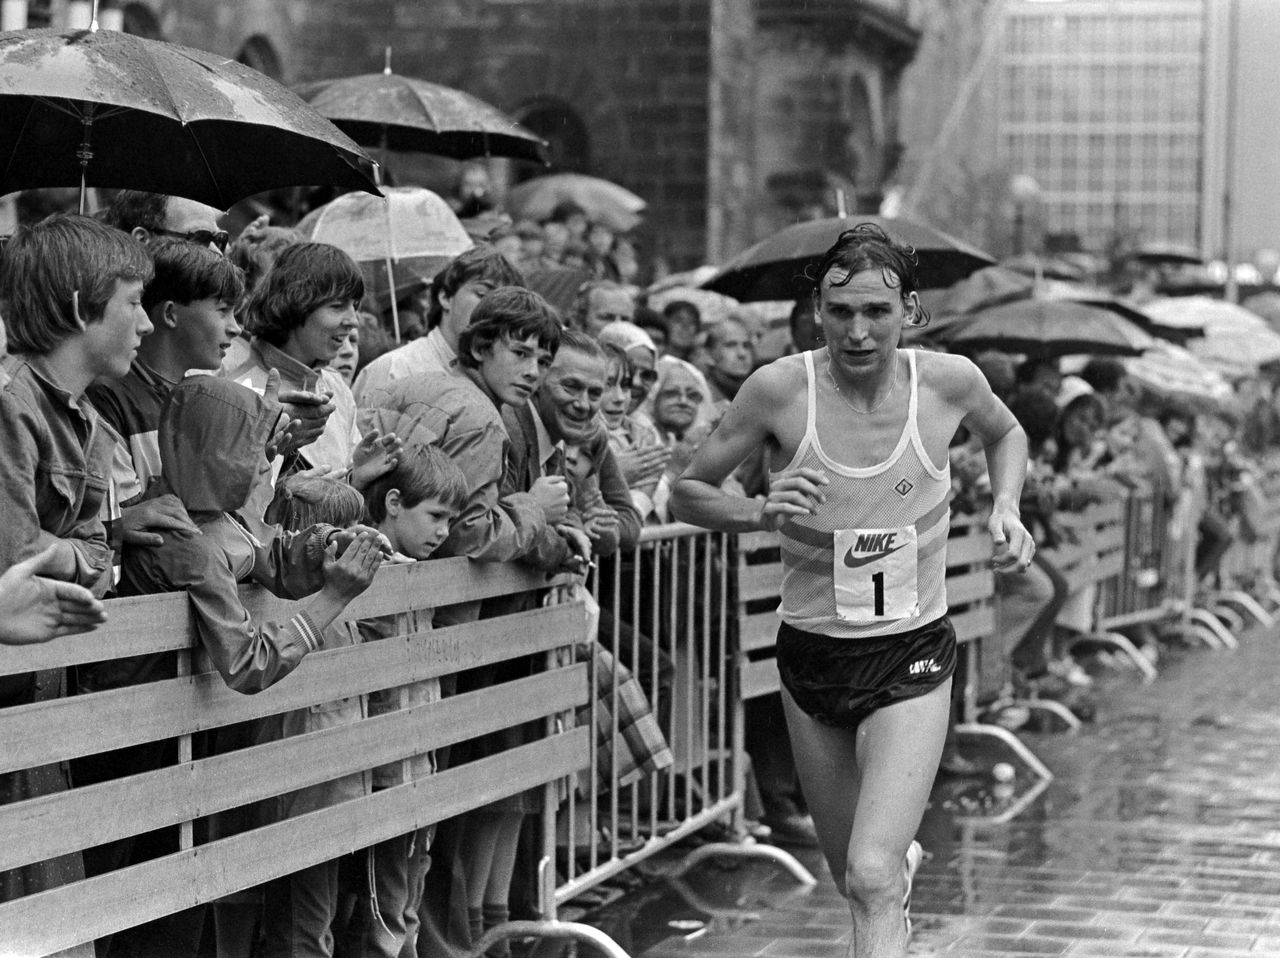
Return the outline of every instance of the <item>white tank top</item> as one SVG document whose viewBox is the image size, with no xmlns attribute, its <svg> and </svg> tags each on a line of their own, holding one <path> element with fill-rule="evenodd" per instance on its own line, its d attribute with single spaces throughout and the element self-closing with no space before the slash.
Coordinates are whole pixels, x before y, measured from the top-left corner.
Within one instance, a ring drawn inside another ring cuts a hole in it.
<svg viewBox="0 0 1280 958">
<path fill-rule="evenodd" d="M 817 393 L 813 351 L 804 353 L 807 381 L 807 417 L 805 434 L 788 468 L 811 467 L 827 473 L 826 501 L 814 515 L 788 520 L 781 528 L 783 575 L 780 617 L 796 629 L 840 638 L 859 639 L 901 634 L 932 622 L 946 613 L 945 552 L 949 529 L 950 465 L 938 470 L 926 452 L 918 430 L 918 379 L 915 350 L 905 350 L 910 371 L 910 396 L 906 422 L 896 447 L 885 462 L 864 468 L 845 466 L 823 451 L 817 434 Z"/>
</svg>

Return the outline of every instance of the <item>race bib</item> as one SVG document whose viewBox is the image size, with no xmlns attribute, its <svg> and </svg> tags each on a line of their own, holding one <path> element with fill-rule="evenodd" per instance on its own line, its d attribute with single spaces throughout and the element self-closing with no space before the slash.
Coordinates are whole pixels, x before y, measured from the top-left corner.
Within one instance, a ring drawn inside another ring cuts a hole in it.
<svg viewBox="0 0 1280 958">
<path fill-rule="evenodd" d="M 867 624 L 908 618 L 918 614 L 917 535 L 913 525 L 904 528 L 839 530 L 834 533 L 833 576 L 837 614 L 842 621 Z"/>
</svg>

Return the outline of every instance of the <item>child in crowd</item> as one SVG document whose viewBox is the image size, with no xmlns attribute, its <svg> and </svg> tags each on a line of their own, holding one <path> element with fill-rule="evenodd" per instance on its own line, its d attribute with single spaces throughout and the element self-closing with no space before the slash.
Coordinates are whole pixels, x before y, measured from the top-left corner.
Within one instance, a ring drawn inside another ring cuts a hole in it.
<svg viewBox="0 0 1280 958">
<path fill-rule="evenodd" d="M 93 380 L 124 377 L 140 341 L 152 328 L 140 301 L 144 283 L 152 276 L 151 260 L 143 247 L 127 235 L 84 216 L 56 214 L 33 226 L 20 228 L 6 245 L 0 267 L 0 297 L 10 352 L 0 369 L 0 508 L 7 529 L 0 539 L 0 570 L 40 554 L 42 576 L 87 587 L 101 594 L 108 586 L 113 552 L 100 516 L 109 493 L 113 437 L 84 395 Z M 84 877 L 81 856 L 75 854 L 0 872 L 0 902 L 35 893 Z M 70 785 L 64 762 L 0 774 L 0 805 L 66 790 Z M 62 697 L 67 689 L 64 668 L 0 677 L 0 706 L 13 706 Z"/>
<path fill-rule="evenodd" d="M 217 370 L 241 330 L 233 313 L 245 287 L 242 271 L 213 249 L 186 241 L 158 239 L 151 246 L 156 272 L 142 293 L 142 302 L 154 329 L 143 339 L 127 374 L 122 379 L 101 381 L 88 388 L 87 397 L 118 435 L 112 478 L 117 502 L 122 508 L 123 543 L 129 547 L 159 545 L 165 532 L 192 531 L 185 512 L 175 497 L 144 497 L 144 493 L 161 472 L 157 438 L 161 408 L 171 389 L 191 370 Z"/>
<path fill-rule="evenodd" d="M 396 438 L 370 433 L 362 439 L 356 425 L 356 404 L 348 385 L 330 365 L 358 324 L 357 308 L 365 292 L 363 277 L 352 258 L 336 247 L 321 243 L 303 243 L 285 248 L 251 295 L 245 309 L 245 322 L 253 335 L 249 357 L 237 366 L 224 364 L 221 371 L 229 379 L 263 393 L 271 370 L 277 370 L 283 386 L 327 394 L 334 408 L 320 437 L 277 465 L 284 474 L 324 466 L 348 476 L 358 489 L 391 467 L 399 447 Z"/>
<path fill-rule="evenodd" d="M 398 554 L 416 560 L 428 559 L 449 534 L 450 523 L 468 502 L 468 484 L 462 469 L 437 446 L 415 444 L 405 449 L 396 467 L 364 490 L 367 516 Z M 350 924 L 350 954 L 390 958 L 414 952 L 419 924 L 418 910 L 429 864 L 434 825 L 380 843 L 367 851 L 370 858 L 369 881 L 361 883 L 358 903 Z M 403 710 L 441 699 L 440 681 L 434 678 L 370 694 L 368 708 L 370 716 Z M 359 622 L 359 629 L 365 642 L 415 634 L 432 628 L 432 609 L 422 609 Z M 431 774 L 436 770 L 435 756 L 429 752 L 373 769 L 373 789 L 393 788 Z"/>
<path fill-rule="evenodd" d="M 282 416 L 274 399 L 217 377 L 192 377 L 173 389 L 162 412 L 159 437 L 162 465 L 161 491 L 175 493 L 201 534 L 169 537 L 161 547 L 126 552 L 121 594 L 185 591 L 191 601 L 197 635 L 229 687 L 249 694 L 268 687 L 292 671 L 306 654 L 323 645 L 323 635 L 349 602 L 368 587 L 383 555 L 379 536 L 371 529 L 341 530 L 323 523 L 290 536 L 241 513 L 262 483 L 270 481 L 271 441 Z M 255 581 L 277 595 L 290 598 L 312 597 L 288 623 L 253 623 L 236 593 L 238 582 Z"/>
<path fill-rule="evenodd" d="M 329 956 L 333 955 L 334 924 L 339 902 L 339 859 L 332 859 L 268 883 L 264 888 L 263 931 L 259 958 L 302 955 Z M 346 529 L 362 521 L 365 510 L 364 498 L 349 484 L 324 476 L 295 475 L 282 483 L 267 520 L 279 524 L 285 532 L 298 533 L 320 523 Z M 359 695 L 267 717 L 257 726 L 257 741 L 264 742 L 356 723 L 366 716 L 366 697 Z M 373 774 L 365 770 L 273 799 L 268 815 L 275 821 L 369 795 Z M 361 638 L 354 621 L 331 624 L 324 632 L 324 646 L 333 648 L 357 645 Z"/>
</svg>

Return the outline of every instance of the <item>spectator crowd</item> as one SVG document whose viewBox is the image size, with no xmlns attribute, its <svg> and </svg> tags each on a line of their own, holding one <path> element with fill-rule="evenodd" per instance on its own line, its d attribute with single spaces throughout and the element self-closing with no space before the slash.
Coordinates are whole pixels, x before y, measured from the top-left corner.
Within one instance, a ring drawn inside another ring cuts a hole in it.
<svg viewBox="0 0 1280 958">
<path fill-rule="evenodd" d="M 669 523 L 671 487 L 762 358 L 759 325 L 746 313 L 705 322 L 697 303 L 676 297 L 657 310 L 641 286 L 635 244 L 566 202 L 545 223 L 493 221 L 476 244 L 414 290 L 405 343 L 397 345 L 364 273 L 343 250 L 258 222 L 233 239 L 218 227 L 219 211 L 182 199 L 121 190 L 99 217 L 60 213 L 19 228 L 0 256 L 0 305 L 8 340 L 0 380 L 0 483 L 6 526 L 0 538 L 0 641 L 18 645 L 91 629 L 104 620 L 103 597 L 186 592 L 201 645 L 229 688 L 250 695 L 286 678 L 309 653 L 509 613 L 539 601 L 535 594 L 350 622 L 341 616 L 383 565 L 452 556 L 580 575 L 631 553 L 644 527 Z M 1022 509 L 1041 545 L 1063 537 L 1061 517 L 1143 484 L 1169 510 L 1190 481 L 1202 484 L 1208 507 L 1198 525 L 1196 577 L 1211 582 L 1280 425 L 1280 390 L 1249 379 L 1233 404 L 1196 404 L 1138 385 L 1115 358 L 1062 363 L 985 352 L 972 357 L 1029 436 L 1031 460 Z M 211 935 L 221 956 L 454 954 L 511 915 L 519 836 L 532 807 L 520 796 L 436 829 L 424 829 L 270 883 L 251 899 L 190 910 L 96 943 L 98 956 L 196 955 Z M 1013 698 L 1052 698 L 1088 717 L 1091 677 L 1063 650 L 1071 635 L 1090 630 L 1091 596 L 1072 592 L 1044 549 L 1026 577 L 1002 577 L 999 632 L 1010 655 Z M 451 682 L 432 680 L 217 732 L 203 745 L 212 753 L 404 709 L 501 679 L 476 669 Z M 751 713 L 748 740 L 757 768 L 759 835 L 805 844 L 815 838 L 768 703 Z M 177 660 L 158 655 L 0 678 L 0 707 L 172 678 Z M 174 744 L 158 743 L 0 776 L 0 804 L 173 765 Z M 167 853 L 174 836 L 158 832 L 0 874 L 0 900 L 9 900 Z M 425 756 L 295 793 L 256 814 L 283 818 L 435 773 L 457 754 Z M 981 449 L 961 434 L 952 450 L 953 509 L 981 512 L 987 485 Z M 237 594 L 245 582 L 298 601 L 288 621 L 255 620 Z M 566 269 L 583 273 L 563 311 L 530 287 L 533 274 Z M 762 449 L 727 480 L 748 497 L 764 495 L 771 465 Z M 800 301 L 791 314 L 789 351 L 820 348 L 812 303 Z M 491 211 L 484 183 L 463 181 L 453 208 L 471 228 Z M 662 768 L 671 716 L 655 713 L 647 763 Z M 963 775 L 971 763 L 951 748 L 942 772 Z M 504 741 L 468 742 L 466 758 L 491 753 Z M 910 345 L 932 349 L 923 315 Z M 1029 718 L 1013 705 L 999 719 L 1014 728 Z M 1154 634 L 1141 647 L 1157 656 Z"/>
</svg>

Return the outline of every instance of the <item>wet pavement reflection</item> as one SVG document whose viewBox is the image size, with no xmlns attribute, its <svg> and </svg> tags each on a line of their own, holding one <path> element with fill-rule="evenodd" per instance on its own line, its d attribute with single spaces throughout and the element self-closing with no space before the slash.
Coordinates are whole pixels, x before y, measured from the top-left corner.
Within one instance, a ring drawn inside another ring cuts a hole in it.
<svg viewBox="0 0 1280 958">
<path fill-rule="evenodd" d="M 1183 958 L 1280 955 L 1280 637 L 1257 632 L 1243 638 L 1239 651 L 1174 650 L 1163 657 L 1157 682 L 1143 687 L 1134 673 L 1108 672 L 1099 677 L 1097 720 L 1074 734 L 1024 734 L 1025 740 L 1057 776 L 1047 790 L 1007 825 L 990 821 L 1032 783 L 1020 773 L 1010 794 L 990 777 L 938 782 L 919 837 L 930 855 L 917 875 L 911 955 L 986 956 L 1001 955 L 1140 956 Z M 679 880 L 650 882 L 585 919 L 609 931 L 633 956 L 759 955 L 774 958 L 836 958 L 847 953 L 848 912 L 816 852 L 797 853 L 821 881 L 806 894 L 773 865 L 736 862 L 704 863 Z M 1006 758 L 994 745 L 966 752 L 988 768 Z"/>
</svg>

